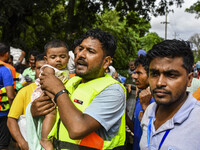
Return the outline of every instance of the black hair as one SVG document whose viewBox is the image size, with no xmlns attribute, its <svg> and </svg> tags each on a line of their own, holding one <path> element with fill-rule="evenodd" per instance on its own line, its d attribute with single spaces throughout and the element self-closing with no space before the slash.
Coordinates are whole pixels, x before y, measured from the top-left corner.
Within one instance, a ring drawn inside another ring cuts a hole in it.
<svg viewBox="0 0 200 150">
<path fill-rule="evenodd" d="M 5 53 L 10 52 L 10 46 L 4 43 L 0 43 L 0 55 L 4 55 Z"/>
<path fill-rule="evenodd" d="M 13 61 L 13 55 L 10 55 L 10 57 Z"/>
<path fill-rule="evenodd" d="M 84 34 L 83 39 L 83 40 L 89 37 L 91 37 L 95 39 L 98 39 L 100 42 L 102 46 L 102 48 L 104 52 L 104 56 L 109 56 L 113 57 L 115 53 L 117 46 L 117 42 L 113 35 L 98 28 L 94 28 L 96 29 L 90 29 Z"/>
<path fill-rule="evenodd" d="M 29 53 L 29 57 L 32 55 L 35 57 L 41 53 L 38 51 L 32 50 L 34 51 L 30 51 Z"/>
<path fill-rule="evenodd" d="M 142 66 L 147 73 L 148 76 L 149 68 L 149 64 L 146 56 L 142 55 L 139 56 L 141 57 L 137 57 L 134 64 L 136 69 L 139 65 L 143 65 Z"/>
<path fill-rule="evenodd" d="M 74 51 L 76 47 L 80 45 L 83 40 L 84 39 L 80 38 L 75 40 L 74 41 L 72 47 L 73 52 Z"/>
<path fill-rule="evenodd" d="M 190 47 L 190 43 L 188 41 L 178 40 L 166 40 L 164 41 L 153 46 L 153 47 L 147 54 L 147 56 L 149 63 L 155 58 L 160 57 L 172 57 L 170 58 L 179 57 L 183 57 L 183 61 L 184 63 L 183 65 L 187 72 L 188 73 L 190 73 L 192 70 L 194 62 L 194 58 L 193 53 Z"/>
<path fill-rule="evenodd" d="M 45 54 L 43 53 L 38 55 L 37 55 L 35 59 L 35 61 L 40 61 L 44 60 L 44 58 Z"/>
<path fill-rule="evenodd" d="M 44 49 L 45 54 L 47 54 L 48 49 L 51 48 L 64 47 L 68 50 L 66 51 L 69 51 L 69 47 L 68 47 L 67 43 L 66 43 L 63 41 L 56 39 L 57 40 L 53 40 L 45 44 Z"/>
</svg>

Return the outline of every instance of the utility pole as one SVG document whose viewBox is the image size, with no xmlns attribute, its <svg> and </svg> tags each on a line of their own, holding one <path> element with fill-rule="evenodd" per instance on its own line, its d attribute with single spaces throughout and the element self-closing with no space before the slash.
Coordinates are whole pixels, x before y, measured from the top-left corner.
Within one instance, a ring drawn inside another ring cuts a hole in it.
<svg viewBox="0 0 200 150">
<path fill-rule="evenodd" d="M 169 24 L 169 22 L 167 22 L 167 16 L 168 10 L 167 12 L 167 8 L 166 6 L 165 17 L 165 21 L 163 22 L 161 22 L 161 24 L 165 24 L 165 41 L 167 38 L 167 24 Z"/>
<path fill-rule="evenodd" d="M 178 33 L 174 32 L 174 39 L 175 39 L 180 35 Z"/>
</svg>

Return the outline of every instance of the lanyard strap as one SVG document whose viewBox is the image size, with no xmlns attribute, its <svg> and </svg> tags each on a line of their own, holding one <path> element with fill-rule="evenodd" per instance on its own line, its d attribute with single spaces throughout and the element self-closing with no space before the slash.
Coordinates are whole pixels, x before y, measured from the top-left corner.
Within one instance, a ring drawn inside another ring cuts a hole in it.
<svg viewBox="0 0 200 150">
<path fill-rule="evenodd" d="M 147 139 L 148 145 L 148 149 L 150 149 L 150 145 L 151 131 L 151 126 L 153 118 L 152 116 L 149 121 L 147 132 Z M 158 150 L 160 150 L 161 147 L 165 140 L 171 129 L 170 129 L 166 130 L 166 131 L 159 145 L 159 146 Z"/>
</svg>

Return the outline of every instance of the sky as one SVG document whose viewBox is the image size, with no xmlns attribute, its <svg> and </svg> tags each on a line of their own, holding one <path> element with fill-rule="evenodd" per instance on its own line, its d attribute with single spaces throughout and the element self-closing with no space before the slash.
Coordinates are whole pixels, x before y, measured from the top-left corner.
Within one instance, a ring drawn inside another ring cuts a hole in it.
<svg viewBox="0 0 200 150">
<path fill-rule="evenodd" d="M 167 39 L 178 39 L 187 40 L 196 33 L 200 33 L 200 18 L 198 19 L 195 18 L 195 14 L 192 14 L 185 12 L 185 8 L 188 8 L 198 0 L 184 0 L 186 1 L 182 4 L 182 8 L 176 8 L 176 6 L 171 7 L 169 8 L 174 8 L 174 13 L 170 12 L 167 16 L 167 22 L 169 22 L 169 24 L 167 26 Z M 165 16 L 153 17 L 152 15 L 151 23 L 152 29 L 151 27 L 150 32 L 156 32 L 160 37 L 165 38 L 165 25 L 160 23 L 165 21 Z"/>
</svg>

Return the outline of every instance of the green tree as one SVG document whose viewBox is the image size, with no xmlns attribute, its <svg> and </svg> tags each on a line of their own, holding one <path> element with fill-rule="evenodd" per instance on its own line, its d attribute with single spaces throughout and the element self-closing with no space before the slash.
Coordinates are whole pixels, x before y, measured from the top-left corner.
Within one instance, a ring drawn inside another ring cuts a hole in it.
<svg viewBox="0 0 200 150">
<path fill-rule="evenodd" d="M 200 1 L 198 1 L 191 6 L 189 7 L 191 8 L 187 8 L 186 11 L 187 12 L 191 13 L 196 14 L 196 18 L 199 18 L 200 16 Z"/>
<path fill-rule="evenodd" d="M 117 49 L 114 58 L 114 67 L 118 69 L 127 68 L 129 60 L 132 60 L 136 58 L 136 52 L 140 46 L 139 43 L 140 34 L 144 32 L 144 33 L 148 31 L 150 27 L 149 22 L 144 19 L 145 18 L 138 17 L 137 13 L 130 12 L 127 16 L 132 16 L 135 21 L 137 21 L 137 24 L 131 24 L 132 26 L 131 28 L 130 24 L 130 20 L 129 22 L 125 16 L 123 20 L 122 21 L 119 14 L 120 13 L 115 10 L 111 10 L 113 11 L 105 11 L 105 13 L 101 15 L 98 15 L 98 18 L 96 24 L 95 23 L 93 27 L 98 27 L 106 31 L 111 33 L 116 37 L 118 42 L 117 47 Z"/>
<path fill-rule="evenodd" d="M 149 51 L 153 46 L 154 45 L 163 41 L 163 38 L 159 37 L 157 33 L 153 32 L 149 32 L 151 33 L 148 33 L 143 37 L 140 38 L 141 48 L 142 49 L 146 51 Z"/>
<path fill-rule="evenodd" d="M 26 47 L 26 42 L 24 42 L 28 32 L 29 33 L 36 32 L 36 37 L 33 36 L 32 38 L 40 39 L 37 37 L 38 31 L 40 34 L 44 34 L 43 30 L 49 30 L 47 23 L 48 21 L 48 15 L 57 5 L 61 3 L 61 1 L 57 0 L 53 1 L 49 0 L 39 1 L 31 1 L 29 0 L 25 1 L 21 0 L 15 1 L 9 0 L 3 1 L 5 0 L 1 0 L 0 3 L 0 18 L 1 36 L 1 40 L 15 45 L 15 46 Z M 31 31 L 27 31 L 27 29 L 29 30 Z M 48 37 L 48 35 L 45 36 Z"/>
<path fill-rule="evenodd" d="M 26 51 L 33 49 L 43 50 L 43 45 L 48 41 L 52 39 L 58 38 L 66 41 L 69 45 L 85 31 L 93 26 L 97 19 L 96 14 L 103 14 L 107 10 L 111 10 L 115 7 L 117 12 L 119 12 L 119 20 L 123 22 L 125 16 L 126 18 L 126 28 L 131 27 L 138 35 L 138 31 L 135 29 L 139 30 L 139 37 L 143 36 L 148 28 L 144 26 L 141 26 L 145 28 L 143 30 L 138 24 L 146 23 L 150 19 L 149 14 L 152 13 L 155 15 L 162 15 L 167 4 L 167 1 L 160 1 L 159 5 L 156 5 L 155 0 L 145 0 L 141 1 L 135 0 L 101 0 L 97 1 L 91 0 L 35 0 L 19 0 L 15 1 L 11 0 L 0 0 L 0 39 L 16 47 L 22 48 Z M 182 0 L 171 0 L 170 5 L 176 2 L 181 5 Z M 140 20 L 139 17 L 146 18 Z M 130 31 L 127 28 L 126 31 Z"/>
<path fill-rule="evenodd" d="M 194 54 L 195 58 L 195 62 L 196 62 L 200 60 L 200 34 L 196 34 L 198 33 L 194 34 L 195 35 L 191 36 L 189 40 L 193 45 Z"/>
</svg>

